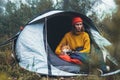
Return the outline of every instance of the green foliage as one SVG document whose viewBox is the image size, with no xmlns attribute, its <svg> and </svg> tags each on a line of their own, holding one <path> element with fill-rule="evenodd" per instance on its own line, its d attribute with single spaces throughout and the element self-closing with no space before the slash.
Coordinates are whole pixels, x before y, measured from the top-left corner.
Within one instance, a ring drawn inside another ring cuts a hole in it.
<svg viewBox="0 0 120 80">
<path fill-rule="evenodd" d="M 4 8 L 5 10 L 4 6 L 6 5 L 6 1 L 4 0 L 0 0 L 0 15 L 4 14 Z"/>
<path fill-rule="evenodd" d="M 117 12 L 113 14 L 112 19 L 111 19 L 108 17 L 107 17 L 103 20 L 102 25 L 104 25 L 102 28 L 103 32 L 105 32 L 105 36 L 107 36 L 113 44 L 113 47 L 112 50 L 113 48 L 112 52 L 113 56 L 115 56 L 118 60 L 118 62 L 120 62 L 120 58 L 119 55 L 120 57 L 119 51 L 120 53 L 120 25 L 119 27 L 120 23 L 120 14 L 119 16 L 120 12 L 120 4 L 119 0 L 115 0 L 118 6 L 117 8 Z"/>
<path fill-rule="evenodd" d="M 53 8 L 53 4 L 52 0 L 39 0 L 41 1 L 37 4 L 36 8 L 37 6 L 36 11 L 37 13 L 41 13 L 45 11 L 55 9 Z"/>
<path fill-rule="evenodd" d="M 7 13 L 5 14 L 9 14 L 8 15 L 13 13 L 18 9 L 16 7 L 18 6 L 14 4 L 16 3 L 13 3 L 10 1 L 9 0 L 6 6 L 6 11 Z"/>
<path fill-rule="evenodd" d="M 91 9 L 92 5 L 90 4 L 92 4 L 90 0 L 64 0 L 60 2 L 57 0 L 57 3 L 55 7 L 58 9 L 60 9 L 68 11 L 73 11 L 78 12 L 84 14 L 86 14 L 89 9 Z"/>
<path fill-rule="evenodd" d="M 46 10 L 50 10 L 54 8 L 52 7 L 53 3 L 52 0 L 39 0 L 41 1 L 37 0 L 30 0 L 30 1 L 28 0 L 29 4 L 28 6 L 28 4 L 24 4 L 20 1 L 19 0 L 19 4 L 13 3 L 10 1 L 8 1 L 5 7 L 6 11 L 5 14 L 1 14 L 0 17 L 0 37 L 5 37 L 3 36 L 8 35 L 8 37 L 12 37 L 11 36 L 16 34 L 19 30 L 20 25 L 21 26 L 25 26 L 27 23 L 28 22 L 34 17 L 42 12 Z M 2 41 L 1 39 L 0 41 Z"/>
</svg>

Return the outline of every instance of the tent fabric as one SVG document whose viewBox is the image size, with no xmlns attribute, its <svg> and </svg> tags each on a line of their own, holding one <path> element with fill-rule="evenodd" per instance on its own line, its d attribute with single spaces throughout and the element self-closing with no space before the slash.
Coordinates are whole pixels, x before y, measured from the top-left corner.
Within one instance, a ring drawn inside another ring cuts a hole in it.
<svg viewBox="0 0 120 80">
<path fill-rule="evenodd" d="M 75 16 L 79 16 L 83 19 L 84 23 L 85 31 L 89 33 L 92 37 L 89 38 L 91 38 L 91 42 L 95 42 L 95 44 L 97 44 L 100 46 L 97 47 L 103 47 L 99 49 L 102 50 L 104 49 L 103 54 L 105 51 L 107 52 L 104 47 L 104 46 L 109 45 L 109 42 L 101 36 L 99 34 L 97 29 L 94 25 L 92 21 L 87 17 L 86 16 L 79 13 L 73 12 L 68 12 L 56 10 L 55 10 L 43 14 L 35 18 L 26 24 L 25 28 L 22 31 L 18 37 L 15 47 L 16 56 L 19 61 L 19 65 L 23 68 L 30 71 L 45 75 L 58 76 L 67 76 L 88 75 L 88 74 L 85 74 L 81 73 L 81 69 L 80 65 L 68 62 L 60 58 L 54 53 L 56 46 L 57 46 L 64 35 L 65 33 L 71 30 L 71 19 Z M 99 35 L 102 43 L 103 44 L 99 44 L 99 38 L 97 41 L 96 37 L 97 38 L 94 34 L 95 34 Z M 106 53 L 107 56 L 112 57 L 108 54 L 110 53 Z M 106 57 L 103 58 L 106 58 L 107 57 L 104 55 L 102 55 Z M 103 42 L 106 41 L 105 43 Z M 87 72 L 89 73 L 89 71 Z M 93 37 L 95 38 L 92 38 Z"/>
<path fill-rule="evenodd" d="M 63 12 L 64 11 L 56 10 L 55 11 L 51 11 L 41 15 L 36 17 L 36 18 L 29 22 L 29 24 L 39 20 L 49 16 L 55 15 L 55 14 Z"/>
<path fill-rule="evenodd" d="M 48 72 L 47 68 L 46 70 L 45 68 L 47 65 L 47 59 L 46 57 L 47 55 L 44 49 L 43 34 L 42 36 L 43 32 L 42 34 L 43 30 L 43 27 L 39 27 L 45 25 L 43 24 L 34 24 L 34 28 L 33 25 L 27 25 L 24 30 L 23 30 L 19 36 L 19 37 L 16 44 L 16 49 L 17 57 L 19 60 L 19 62 L 20 66 L 26 69 L 31 71 L 32 70 L 34 72 L 40 72 L 40 73 L 42 72 L 43 74 Z M 39 65 L 42 67 L 44 68 L 42 68 L 40 68 Z M 42 38 L 39 38 L 40 37 Z"/>
</svg>

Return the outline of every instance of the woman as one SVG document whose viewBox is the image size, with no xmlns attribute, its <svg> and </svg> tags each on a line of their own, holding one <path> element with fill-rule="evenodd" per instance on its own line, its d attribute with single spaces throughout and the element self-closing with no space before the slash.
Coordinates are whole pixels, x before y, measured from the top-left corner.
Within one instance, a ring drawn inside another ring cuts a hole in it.
<svg viewBox="0 0 120 80">
<path fill-rule="evenodd" d="M 56 54 L 59 55 L 63 55 L 65 52 L 61 50 L 62 46 L 65 45 L 69 45 L 70 49 L 71 49 L 70 56 L 71 58 L 75 58 L 80 60 L 81 61 L 87 63 L 85 62 L 89 62 L 88 61 L 87 57 L 88 58 L 87 54 L 88 55 L 90 51 L 90 39 L 88 33 L 87 34 L 84 30 L 83 22 L 82 18 L 78 17 L 74 17 L 72 21 L 72 26 L 73 26 L 71 31 L 65 34 L 65 35 L 57 47 L 55 51 Z"/>
</svg>

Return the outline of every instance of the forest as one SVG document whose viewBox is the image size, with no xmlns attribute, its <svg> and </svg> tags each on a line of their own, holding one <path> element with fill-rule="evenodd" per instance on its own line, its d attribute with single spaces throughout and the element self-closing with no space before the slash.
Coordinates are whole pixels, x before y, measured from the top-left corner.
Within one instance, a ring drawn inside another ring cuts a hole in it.
<svg viewBox="0 0 120 80">
<path fill-rule="evenodd" d="M 96 4 L 102 4 L 102 1 L 104 0 L 0 0 L 0 44 L 7 40 L 11 37 L 13 36 L 20 30 L 20 26 L 24 26 L 23 27 L 31 20 L 37 16 L 45 12 L 52 10 L 56 10 L 73 11 L 86 15 L 93 20 L 94 24 L 96 25 L 98 29 L 104 37 L 108 39 L 112 44 L 112 47 L 109 48 L 109 50 L 112 56 L 114 56 L 120 63 L 120 53 L 119 55 L 120 49 L 120 14 L 120 1 L 118 0 L 114 0 L 115 3 L 117 7 L 110 13 L 105 13 L 106 10 L 104 10 L 102 14 L 97 13 L 93 7 Z M 19 67 L 18 63 L 11 57 L 12 51 L 11 47 L 12 43 L 2 46 L 0 46 L 0 80 L 63 80 L 59 77 L 55 77 L 57 78 L 52 77 L 52 78 L 47 77 L 47 78 L 43 76 L 43 77 L 39 75 L 39 76 L 35 73 L 30 72 L 23 69 Z M 119 80 L 120 73 L 112 76 L 104 77 L 96 76 L 94 75 L 86 77 L 82 76 L 75 77 L 63 79 L 64 80 Z M 90 13 L 90 10 L 92 14 L 88 14 Z M 113 6 L 111 5 L 110 5 L 108 6 Z M 113 0 L 109 0 L 111 1 Z"/>
</svg>

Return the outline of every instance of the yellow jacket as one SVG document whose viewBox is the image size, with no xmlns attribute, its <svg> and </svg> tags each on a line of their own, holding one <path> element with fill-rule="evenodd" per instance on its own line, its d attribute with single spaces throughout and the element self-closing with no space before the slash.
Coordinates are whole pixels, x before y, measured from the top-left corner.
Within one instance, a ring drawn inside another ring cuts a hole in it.
<svg viewBox="0 0 120 80">
<path fill-rule="evenodd" d="M 75 35 L 71 32 L 67 32 L 69 33 L 66 33 L 61 41 L 57 47 L 55 51 L 56 54 L 60 54 L 61 52 L 61 46 L 64 44 L 68 44 L 72 50 L 74 50 L 79 47 L 83 47 L 83 50 L 79 51 L 82 53 L 89 53 L 90 51 L 90 39 L 88 33 L 84 32 L 80 32 L 80 34 L 79 35 Z"/>
</svg>

